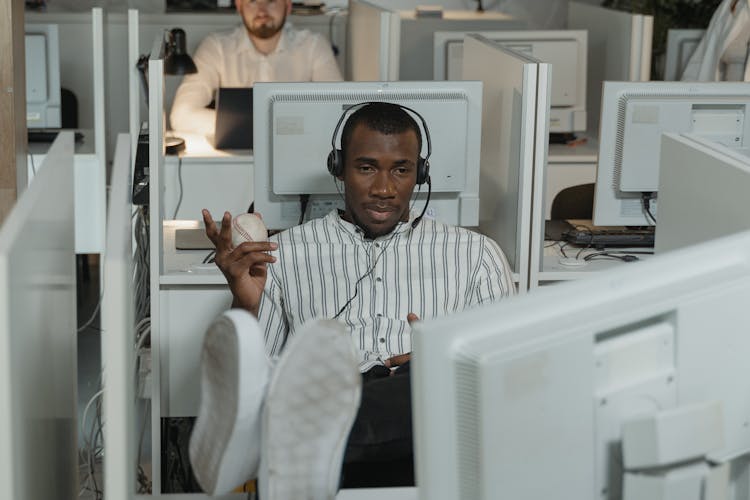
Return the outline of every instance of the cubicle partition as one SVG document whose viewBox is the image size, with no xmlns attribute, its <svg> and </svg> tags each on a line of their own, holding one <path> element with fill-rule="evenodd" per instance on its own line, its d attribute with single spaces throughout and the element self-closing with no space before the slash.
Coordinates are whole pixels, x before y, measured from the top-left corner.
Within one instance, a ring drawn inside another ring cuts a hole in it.
<svg viewBox="0 0 750 500">
<path fill-rule="evenodd" d="M 527 291 L 529 283 L 530 248 L 534 207 L 532 192 L 542 192 L 543 181 L 542 174 L 546 161 L 549 121 L 550 98 L 549 65 L 477 35 L 470 35 L 464 41 L 463 78 L 481 80 L 484 86 L 483 95 L 479 230 L 499 243 L 508 257 L 519 291 Z"/>
<path fill-rule="evenodd" d="M 89 19 L 64 19 L 58 25 L 62 71 L 60 84 L 64 87 L 77 87 L 79 125 L 81 140 L 75 144 L 75 166 L 74 170 L 76 223 L 75 230 L 76 254 L 102 253 L 104 248 L 106 189 L 106 124 L 104 58 L 104 14 L 101 8 L 93 8 Z M 29 149 L 26 175 L 29 183 L 43 166 L 49 143 L 31 143 Z M 75 47 L 76 58 L 68 60 L 64 55 Z M 88 51 L 81 51 L 79 47 L 87 47 Z M 68 62 L 72 68 L 66 66 Z"/>
<path fill-rule="evenodd" d="M 650 76 L 653 29 L 653 16 L 625 12 L 579 2 L 571 1 L 568 8 L 568 29 L 588 30 L 588 72 L 586 109 L 589 119 L 587 128 L 595 137 L 599 126 L 600 103 L 602 94 L 602 82 L 607 81 L 648 81 Z"/>
<path fill-rule="evenodd" d="M 77 408 L 77 313 L 76 292 L 73 133 L 60 133 L 50 148 L 34 182 L 22 193 L 0 230 L 0 444 L 0 499 L 56 498 L 66 500 L 78 499 Z"/>
</svg>

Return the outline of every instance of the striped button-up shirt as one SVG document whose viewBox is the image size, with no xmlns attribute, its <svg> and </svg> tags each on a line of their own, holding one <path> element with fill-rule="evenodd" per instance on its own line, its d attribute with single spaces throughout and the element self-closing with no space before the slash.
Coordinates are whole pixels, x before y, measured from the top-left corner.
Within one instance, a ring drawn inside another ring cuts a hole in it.
<svg viewBox="0 0 750 500">
<path fill-rule="evenodd" d="M 345 323 L 360 354 L 360 369 L 364 371 L 390 357 L 411 351 L 411 336 L 406 314 L 415 313 L 421 320 L 454 313 L 480 304 L 496 301 L 515 292 L 511 272 L 504 254 L 496 243 L 487 237 L 463 228 L 448 225 L 425 218 L 413 229 L 411 222 L 400 222 L 392 233 L 372 240 L 366 239 L 356 225 L 344 221 L 335 210 L 324 217 L 293 228 L 272 237 L 278 242 L 277 261 L 269 267 L 267 283 L 259 311 L 259 321 L 265 328 L 267 352 L 273 357 L 278 356 L 289 336 L 306 321 L 316 318 L 337 318 Z"/>
</svg>

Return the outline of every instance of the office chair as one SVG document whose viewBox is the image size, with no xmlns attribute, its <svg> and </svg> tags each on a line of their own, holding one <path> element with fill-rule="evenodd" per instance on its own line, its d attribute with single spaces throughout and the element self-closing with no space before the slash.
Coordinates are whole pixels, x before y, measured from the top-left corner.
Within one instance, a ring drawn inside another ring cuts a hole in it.
<svg viewBox="0 0 750 500">
<path fill-rule="evenodd" d="M 593 213 L 594 183 L 588 183 L 569 187 L 562 190 L 556 195 L 552 203 L 551 210 L 551 220 L 577 219 L 592 219 Z"/>
</svg>

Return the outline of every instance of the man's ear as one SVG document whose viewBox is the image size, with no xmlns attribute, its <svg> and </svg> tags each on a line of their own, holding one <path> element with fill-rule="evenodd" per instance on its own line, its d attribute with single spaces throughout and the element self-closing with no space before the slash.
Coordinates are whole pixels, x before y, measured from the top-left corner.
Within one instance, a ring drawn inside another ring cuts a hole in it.
<svg viewBox="0 0 750 500">
<path fill-rule="evenodd" d="M 244 0 L 236 0 L 234 1 L 235 7 L 237 12 L 241 14 L 241 2 Z"/>
<path fill-rule="evenodd" d="M 287 0 L 287 2 L 286 15 L 290 15 L 292 11 L 292 0 Z M 236 1 L 240 1 L 242 0 L 238 0 Z"/>
</svg>

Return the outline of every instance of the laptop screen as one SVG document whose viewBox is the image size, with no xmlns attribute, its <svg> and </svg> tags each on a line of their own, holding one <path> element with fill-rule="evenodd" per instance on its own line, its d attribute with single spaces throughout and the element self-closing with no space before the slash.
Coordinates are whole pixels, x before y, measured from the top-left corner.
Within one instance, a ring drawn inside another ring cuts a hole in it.
<svg viewBox="0 0 750 500">
<path fill-rule="evenodd" d="M 252 88 L 219 88 L 216 97 L 216 120 L 214 138 L 214 148 L 219 149 L 253 149 L 253 122 L 252 113 L 253 105 Z"/>
</svg>

